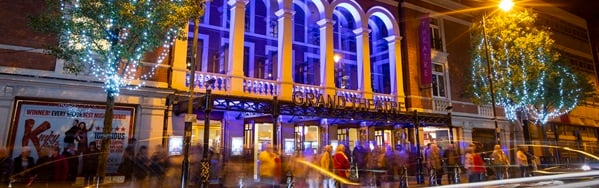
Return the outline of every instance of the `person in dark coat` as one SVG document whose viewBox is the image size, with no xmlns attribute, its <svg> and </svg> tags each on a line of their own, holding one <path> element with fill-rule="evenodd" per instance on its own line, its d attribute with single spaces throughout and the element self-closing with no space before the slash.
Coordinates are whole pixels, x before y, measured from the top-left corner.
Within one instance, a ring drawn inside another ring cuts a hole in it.
<svg viewBox="0 0 599 188">
<path fill-rule="evenodd" d="M 30 156 L 30 148 L 26 146 L 22 148 L 21 154 L 17 157 L 13 159 L 13 176 L 20 182 L 27 182 L 31 178 L 33 173 L 32 170 L 35 165 L 35 160 L 34 158 Z"/>
<path fill-rule="evenodd" d="M 7 149 L 3 147 L 0 147 L 0 184 L 4 184 L 8 183 L 11 173 L 12 175 L 13 167 L 13 163 L 11 157 L 9 157 Z"/>
<path fill-rule="evenodd" d="M 52 181 L 57 182 L 63 182 L 67 180 L 68 180 L 69 172 L 69 167 L 67 159 L 62 155 L 60 153 L 60 148 L 57 146 L 55 146 L 50 148 L 52 151 L 52 159 L 53 157 L 52 166 L 54 172 Z"/>
<path fill-rule="evenodd" d="M 118 171 L 119 174 L 125 176 L 125 181 L 130 181 L 132 177 L 134 167 L 135 159 L 134 148 L 129 146 L 125 148 L 125 151 L 122 157 L 122 161 L 119 166 Z"/>
<path fill-rule="evenodd" d="M 78 152 L 76 151 L 75 144 L 71 143 L 69 143 L 62 153 L 62 154 L 66 159 L 68 163 L 68 178 L 66 178 L 70 181 L 74 181 L 76 178 L 78 174 L 79 158 Z"/>
<path fill-rule="evenodd" d="M 135 167 L 134 165 L 133 171 L 133 175 L 136 181 L 140 182 L 139 185 L 143 185 L 144 184 L 147 177 L 150 170 L 151 161 L 148 157 L 148 150 L 147 146 L 141 146 L 136 154 L 134 161 Z"/>
<path fill-rule="evenodd" d="M 83 157 L 82 174 L 85 178 L 84 180 L 86 185 L 89 184 L 93 183 L 94 177 L 96 176 L 99 160 L 100 151 L 97 149 L 96 142 L 90 142 L 89 145 L 88 150 L 87 150 L 83 152 Z"/>
<path fill-rule="evenodd" d="M 36 163 L 35 170 L 35 171 L 37 175 L 37 181 L 46 182 L 48 182 L 52 181 L 54 173 L 54 167 L 52 163 L 53 163 L 54 159 L 53 149 L 49 147 L 43 147 L 41 152 L 39 156 L 40 156 Z"/>
</svg>

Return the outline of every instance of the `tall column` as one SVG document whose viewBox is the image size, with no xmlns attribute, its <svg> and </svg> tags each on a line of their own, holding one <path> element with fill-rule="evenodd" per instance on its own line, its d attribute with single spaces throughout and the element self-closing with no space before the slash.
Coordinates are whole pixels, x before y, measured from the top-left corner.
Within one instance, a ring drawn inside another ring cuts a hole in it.
<svg viewBox="0 0 599 188">
<path fill-rule="evenodd" d="M 403 88 L 403 70 L 401 58 L 401 37 L 397 37 L 393 35 L 385 38 L 388 43 L 388 48 L 390 71 L 391 94 L 396 95 L 396 101 L 401 103 L 405 103 L 405 94 Z"/>
<path fill-rule="evenodd" d="M 357 54 L 358 82 L 358 88 L 362 93 L 362 98 L 372 98 L 371 70 L 370 55 L 369 30 L 367 27 L 363 27 L 353 30 L 354 34 L 356 34 L 356 39 L 357 47 L 356 45 Z"/>
<path fill-rule="evenodd" d="M 187 91 L 188 89 L 186 86 L 187 65 L 187 54 L 188 40 L 176 39 L 174 44 L 172 47 L 172 66 L 171 64 L 173 70 L 172 75 L 173 80 L 172 85 L 173 89 L 177 89 L 183 91 Z M 187 25 L 183 28 L 189 28 L 189 24 L 185 24 Z M 192 83 L 194 82 L 189 82 Z"/>
<path fill-rule="evenodd" d="M 335 95 L 336 89 L 334 80 L 335 78 L 335 72 L 334 68 L 335 64 L 333 57 L 334 56 L 333 41 L 333 19 L 326 18 L 318 21 L 317 23 L 320 28 L 320 70 L 321 82 L 320 86 L 325 89 L 325 94 L 331 95 Z"/>
<path fill-rule="evenodd" d="M 230 78 L 229 87 L 230 94 L 237 95 L 243 94 L 243 86 L 244 74 L 243 70 L 244 62 L 244 44 L 245 22 L 245 8 L 249 0 L 229 0 L 228 3 L 230 7 L 230 21 L 229 40 L 228 69 L 227 73 Z"/>
<path fill-rule="evenodd" d="M 322 130 L 323 131 L 319 131 L 322 133 L 320 137 L 321 139 L 320 144 L 321 142 L 321 146 L 329 145 L 331 140 L 330 137 L 328 120 L 326 118 L 322 118 L 321 120 L 320 127 Z"/>
<path fill-rule="evenodd" d="M 292 40 L 293 20 L 292 20 L 294 12 L 291 8 L 291 1 L 285 1 L 285 7 L 275 13 L 278 18 L 278 61 L 277 80 L 279 83 L 279 95 L 282 100 L 291 100 L 293 89 L 293 81 L 292 77 L 293 73 L 292 68 L 293 64 L 292 55 Z"/>
</svg>

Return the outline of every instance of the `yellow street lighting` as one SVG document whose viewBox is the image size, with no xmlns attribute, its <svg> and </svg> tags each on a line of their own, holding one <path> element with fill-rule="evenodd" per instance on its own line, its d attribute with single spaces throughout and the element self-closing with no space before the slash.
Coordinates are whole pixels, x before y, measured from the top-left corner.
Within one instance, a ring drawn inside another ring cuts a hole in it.
<svg viewBox="0 0 599 188">
<path fill-rule="evenodd" d="M 510 11 L 513 6 L 514 6 L 514 2 L 511 0 L 502 0 L 499 5 L 498 5 L 500 9 L 501 9 L 505 12 L 506 12 Z"/>
</svg>

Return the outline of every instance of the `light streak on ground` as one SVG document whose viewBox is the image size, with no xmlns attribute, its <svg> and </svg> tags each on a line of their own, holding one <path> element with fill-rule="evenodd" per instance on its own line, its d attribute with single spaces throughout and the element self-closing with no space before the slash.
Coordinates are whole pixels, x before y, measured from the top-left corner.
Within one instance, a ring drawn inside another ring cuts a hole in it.
<svg viewBox="0 0 599 188">
<path fill-rule="evenodd" d="M 531 147 L 540 147 L 553 148 L 562 149 L 575 152 L 586 155 L 587 156 L 593 158 L 597 160 L 599 160 L 599 157 L 596 156 L 592 154 L 588 153 L 584 151 L 574 149 L 567 147 L 554 146 L 546 145 L 541 145 L 527 144 L 523 144 L 518 146 Z"/>
<path fill-rule="evenodd" d="M 324 169 L 319 166 L 316 165 L 311 163 L 311 162 L 303 160 L 304 159 L 297 159 L 296 162 L 298 162 L 308 166 L 309 167 L 318 171 L 322 174 L 330 177 L 341 183 L 349 185 L 355 185 L 359 186 L 361 184 L 354 182 L 353 182 L 345 178 L 339 176 L 332 172 L 327 169 Z"/>
<path fill-rule="evenodd" d="M 439 188 L 454 188 L 473 187 L 477 187 L 500 186 L 508 186 L 508 184 L 527 183 L 534 183 L 544 181 L 553 181 L 561 179 L 576 178 L 596 176 L 599 176 L 599 171 L 591 171 L 587 172 L 571 173 L 555 175 L 539 176 L 523 178 L 505 179 L 501 180 L 497 180 L 482 182 L 462 184 L 447 185 L 443 186 L 439 186 Z M 570 187 L 569 184 L 566 184 L 567 187 Z M 596 180 L 591 182 L 597 183 Z M 596 183 L 592 185 L 597 185 Z M 561 185 L 562 187 L 565 185 Z"/>
</svg>

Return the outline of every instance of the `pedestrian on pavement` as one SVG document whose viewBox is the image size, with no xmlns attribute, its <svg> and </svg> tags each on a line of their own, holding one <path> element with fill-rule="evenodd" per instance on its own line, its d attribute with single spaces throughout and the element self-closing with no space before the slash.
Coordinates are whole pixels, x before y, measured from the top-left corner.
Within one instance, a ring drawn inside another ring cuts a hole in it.
<svg viewBox="0 0 599 188">
<path fill-rule="evenodd" d="M 48 182 L 52 181 L 54 173 L 54 168 L 52 164 L 52 163 L 54 159 L 54 155 L 53 152 L 55 151 L 48 146 L 44 146 L 41 150 L 39 159 L 38 159 L 36 163 L 35 172 L 37 175 L 36 181 L 43 182 Z"/>
<path fill-rule="evenodd" d="M 32 178 L 33 174 L 32 170 L 35 165 L 35 159 L 30 156 L 31 148 L 26 146 L 21 149 L 21 154 L 15 158 L 13 160 L 13 178 L 16 178 L 18 182 L 28 182 L 30 178 Z"/>
<path fill-rule="evenodd" d="M 55 182 L 63 182 L 68 180 L 69 174 L 69 165 L 67 160 L 64 156 L 60 154 L 60 150 L 59 146 L 53 146 L 49 148 L 51 149 L 53 154 L 52 159 L 53 157 L 52 165 L 54 170 L 53 173 L 53 177 L 52 181 Z"/>
<path fill-rule="evenodd" d="M 509 160 L 502 149 L 500 145 L 494 145 L 494 150 L 492 154 L 493 162 L 492 162 L 496 177 L 497 180 L 501 180 L 505 178 L 507 178 L 508 169 L 510 164 Z"/>
<path fill-rule="evenodd" d="M 448 144 L 446 149 L 443 154 L 443 158 L 444 158 L 446 166 L 447 166 L 447 171 L 448 183 L 450 184 L 454 184 L 459 183 L 459 170 L 461 165 L 460 164 L 460 155 L 456 149 L 455 149 L 453 144 Z"/>
<path fill-rule="evenodd" d="M 4 147 L 0 147 L 0 184 L 4 184 L 8 183 L 13 170 L 13 163 L 11 158 L 8 153 L 8 150 Z"/>
<path fill-rule="evenodd" d="M 331 154 L 332 150 L 332 146 L 330 145 L 326 145 L 323 150 L 320 156 L 320 166 L 322 169 L 327 171 L 332 172 L 333 166 L 331 157 L 333 156 Z M 331 187 L 332 188 L 332 180 L 329 175 L 325 175 L 323 178 L 323 188 L 327 188 Z"/>
<path fill-rule="evenodd" d="M 260 180 L 263 185 L 267 185 L 270 187 L 274 187 L 279 182 L 275 182 L 275 172 L 277 167 L 275 166 L 277 165 L 275 160 L 279 156 L 274 152 L 274 148 L 271 144 L 267 144 L 265 150 L 259 153 L 259 163 L 260 161 L 259 170 Z"/>
<path fill-rule="evenodd" d="M 166 171 L 169 165 L 169 159 L 168 155 L 162 146 L 163 145 L 157 145 L 150 159 L 151 160 L 150 171 L 151 182 L 150 183 L 154 188 L 161 187 L 163 187 L 163 183 L 165 180 Z"/>
<path fill-rule="evenodd" d="M 426 160 L 426 163 L 428 168 L 431 173 L 429 173 L 429 185 L 441 185 L 443 172 L 441 156 L 439 149 L 436 144 L 431 144 L 429 150 Z"/>
<path fill-rule="evenodd" d="M 143 145 L 141 146 L 140 146 L 134 160 L 134 164 L 133 173 L 134 181 L 137 187 L 148 187 L 149 183 L 148 185 L 147 179 L 150 169 L 151 161 L 148 157 L 148 150 L 147 146 Z"/>
<path fill-rule="evenodd" d="M 364 182 L 366 181 L 366 173 L 368 160 L 370 152 L 364 145 L 365 144 L 360 141 L 356 141 L 356 143 L 354 149 L 352 153 L 352 157 L 355 165 L 358 171 L 358 173 L 359 181 L 363 183 Z"/>
<path fill-rule="evenodd" d="M 306 180 L 307 173 L 306 165 L 302 163 L 298 162 L 305 160 L 303 152 L 297 149 L 291 157 L 288 164 L 287 169 L 292 172 L 293 178 L 293 186 L 296 187 L 307 187 Z"/>
<path fill-rule="evenodd" d="M 335 154 L 333 156 L 333 163 L 334 169 L 336 174 L 342 178 L 346 179 L 348 178 L 349 170 L 350 166 L 348 157 L 345 154 L 345 145 L 341 144 L 337 146 Z M 343 187 L 340 182 L 337 182 L 337 187 Z"/>
<path fill-rule="evenodd" d="M 129 147 L 126 147 L 124 152 L 122 156 L 122 160 L 118 168 L 117 172 L 125 177 L 125 182 L 130 182 L 132 179 L 133 170 L 135 165 L 135 156 L 134 147 L 133 147 L 127 146 Z"/>
<path fill-rule="evenodd" d="M 84 151 L 83 152 L 83 157 L 82 174 L 84 177 L 85 185 L 88 185 L 93 184 L 94 178 L 96 176 L 99 163 L 99 158 L 100 152 L 97 148 L 96 142 L 94 141 L 93 141 L 89 143 L 89 147 L 84 147 L 88 149 Z"/>
<path fill-rule="evenodd" d="M 520 171 L 520 177 L 526 177 L 530 176 L 528 158 L 526 154 L 525 147 L 519 147 L 517 152 L 516 154 L 517 160 L 516 158 L 516 163 L 519 167 Z"/>
<path fill-rule="evenodd" d="M 65 150 L 61 153 L 66 159 L 68 163 L 68 180 L 71 181 L 75 181 L 75 180 L 78 175 L 79 159 L 79 154 L 77 150 L 76 152 L 76 148 L 74 143 L 68 143 L 64 149 Z"/>
<path fill-rule="evenodd" d="M 465 156 L 465 160 L 464 165 L 467 171 L 468 177 L 470 183 L 483 181 L 485 172 L 486 171 L 482 157 L 477 153 L 475 153 L 475 147 L 471 146 L 467 148 Z"/>
</svg>

